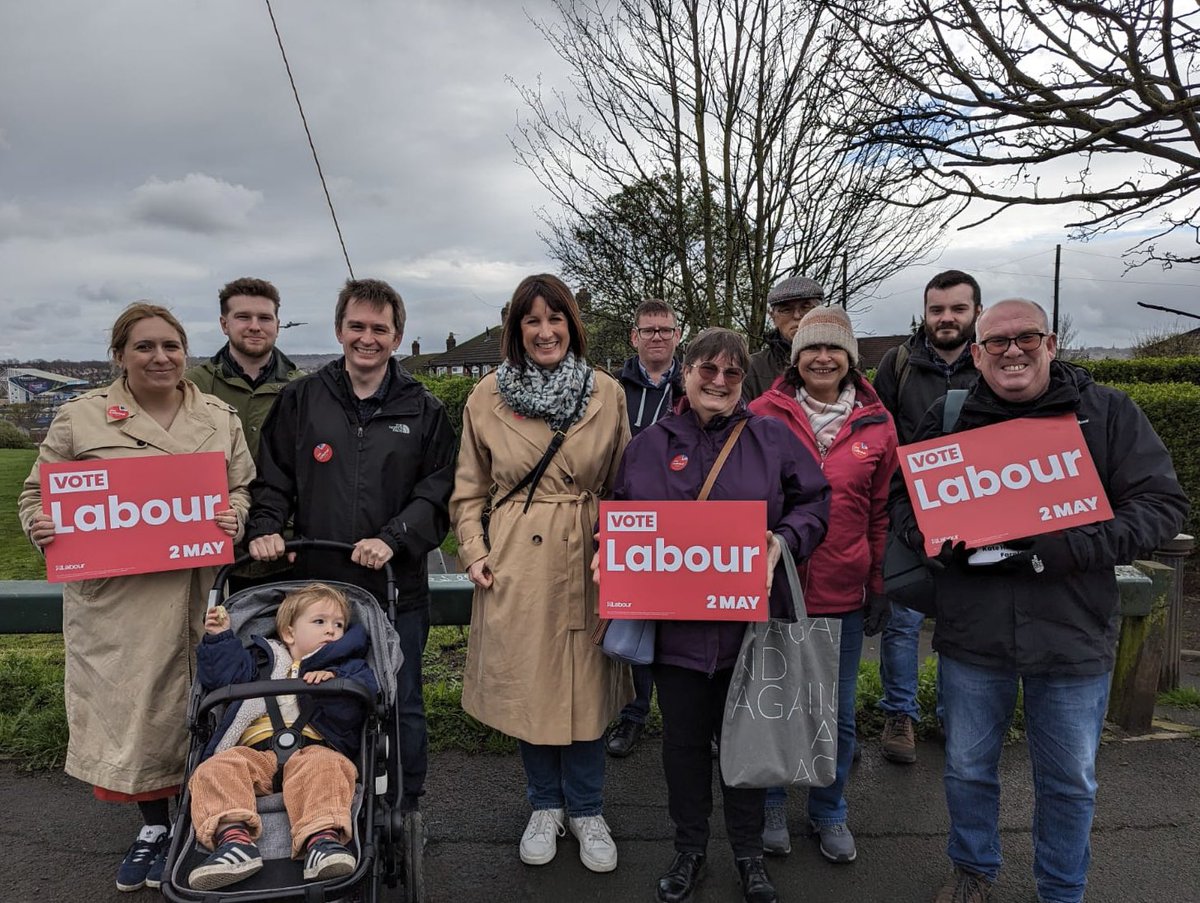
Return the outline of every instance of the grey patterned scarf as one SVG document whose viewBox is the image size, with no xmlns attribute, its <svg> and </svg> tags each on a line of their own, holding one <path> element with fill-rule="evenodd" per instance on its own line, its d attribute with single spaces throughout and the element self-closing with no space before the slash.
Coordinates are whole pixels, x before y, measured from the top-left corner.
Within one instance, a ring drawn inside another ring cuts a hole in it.
<svg viewBox="0 0 1200 903">
<path fill-rule="evenodd" d="M 522 370 L 505 360 L 497 369 L 497 387 L 504 401 L 513 411 L 526 417 L 543 419 L 551 429 L 565 431 L 583 415 L 589 402 L 594 382 L 594 371 L 586 362 L 569 351 L 556 368 L 548 370 L 527 361 Z"/>
</svg>

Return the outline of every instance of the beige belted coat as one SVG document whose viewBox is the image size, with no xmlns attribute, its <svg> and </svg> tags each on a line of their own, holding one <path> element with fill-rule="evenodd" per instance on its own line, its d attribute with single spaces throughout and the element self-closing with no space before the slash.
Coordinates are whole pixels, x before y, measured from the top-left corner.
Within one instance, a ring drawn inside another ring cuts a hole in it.
<svg viewBox="0 0 1200 903">
<path fill-rule="evenodd" d="M 615 379 L 597 370 L 592 395 L 582 418 L 569 428 L 564 441 L 538 485 L 528 512 L 523 513 L 526 490 L 492 512 L 489 550 L 480 520 L 490 497 L 501 498 L 537 464 L 553 436 L 544 420 L 518 417 L 500 398 L 494 373 L 484 377 L 469 396 L 464 411 L 462 440 L 450 510 L 464 567 L 486 556 L 495 581 L 489 589 L 475 588 L 462 699 L 463 709 L 471 716 L 511 736 L 535 744 L 560 745 L 597 739 L 633 693 L 629 668 L 606 657 L 590 640 L 598 619 L 597 591 L 589 576 L 599 499 L 611 486 L 630 434 L 623 391 Z"/>
<path fill-rule="evenodd" d="M 66 658 L 65 698 L 69 732 L 66 773 L 103 788 L 129 794 L 151 792 L 181 783 L 188 742 L 186 701 L 195 671 L 195 647 L 202 637 L 206 599 L 217 569 L 201 568 L 63 583 L 63 630 Z M 183 380 L 184 402 L 169 431 L 143 412 L 121 378 L 106 388 L 97 389 L 63 405 L 51 425 L 18 501 L 20 521 L 28 536 L 33 517 L 41 510 L 40 464 L 215 451 L 226 454 L 230 506 L 237 512 L 240 536 L 249 504 L 248 488 L 255 470 L 235 408 L 217 398 L 200 393 L 190 381 Z"/>
</svg>

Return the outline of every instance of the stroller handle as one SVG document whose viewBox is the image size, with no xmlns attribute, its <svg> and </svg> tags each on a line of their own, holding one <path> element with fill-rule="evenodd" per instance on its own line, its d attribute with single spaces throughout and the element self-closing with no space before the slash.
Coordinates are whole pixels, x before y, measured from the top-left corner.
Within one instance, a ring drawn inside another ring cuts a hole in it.
<svg viewBox="0 0 1200 903">
<path fill-rule="evenodd" d="M 375 705 L 375 697 L 364 685 L 350 678 L 335 678 L 318 684 L 309 684 L 300 679 L 258 680 L 219 687 L 201 698 L 196 714 L 201 716 L 219 704 L 246 699 L 286 695 L 337 696 L 354 698 L 369 709 Z"/>
<path fill-rule="evenodd" d="M 285 552 L 312 550 L 340 551 L 350 555 L 354 550 L 356 545 L 337 541 L 309 539 L 296 539 L 285 542 Z M 212 608 L 219 603 L 229 577 L 234 569 L 255 560 L 247 554 L 222 567 L 218 572 L 208 598 L 208 607 Z M 386 581 L 386 603 L 389 607 L 394 604 L 396 595 L 394 570 L 390 561 L 383 565 Z"/>
</svg>

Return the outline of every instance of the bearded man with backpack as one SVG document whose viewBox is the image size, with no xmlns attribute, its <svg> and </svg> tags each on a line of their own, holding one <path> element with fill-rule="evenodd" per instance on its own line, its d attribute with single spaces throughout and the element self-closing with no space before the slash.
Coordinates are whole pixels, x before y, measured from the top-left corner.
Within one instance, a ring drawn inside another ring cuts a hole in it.
<svg viewBox="0 0 1200 903">
<path fill-rule="evenodd" d="M 969 349 L 975 337 L 975 323 L 982 310 L 980 289 L 976 279 L 960 270 L 948 270 L 935 275 L 925 287 L 922 327 L 904 344 L 888 351 L 878 367 L 873 385 L 884 406 L 893 416 L 901 446 L 913 441 L 914 431 L 927 410 L 951 389 L 967 389 L 975 383 L 978 375 Z M 919 635 L 925 614 L 893 602 L 891 615 L 880 641 L 880 668 L 883 691 L 880 707 L 886 715 L 881 745 L 883 754 L 889 761 L 908 765 L 916 761 L 915 724 L 920 718 L 916 697 L 919 662 Z"/>
</svg>

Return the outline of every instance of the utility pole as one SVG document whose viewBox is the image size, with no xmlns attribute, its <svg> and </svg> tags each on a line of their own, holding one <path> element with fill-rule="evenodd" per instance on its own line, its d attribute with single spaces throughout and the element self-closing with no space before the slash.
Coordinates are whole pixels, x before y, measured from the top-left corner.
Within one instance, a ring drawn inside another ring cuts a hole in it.
<svg viewBox="0 0 1200 903">
<path fill-rule="evenodd" d="M 848 255 L 843 253 L 841 264 L 842 298 L 842 306 L 844 310 L 848 308 Z"/>
<path fill-rule="evenodd" d="M 1059 291 L 1061 260 L 1061 244 L 1056 244 L 1053 297 L 1053 318 L 1052 331 L 1057 335 L 1059 326 Z"/>
</svg>

